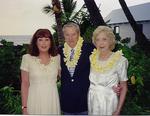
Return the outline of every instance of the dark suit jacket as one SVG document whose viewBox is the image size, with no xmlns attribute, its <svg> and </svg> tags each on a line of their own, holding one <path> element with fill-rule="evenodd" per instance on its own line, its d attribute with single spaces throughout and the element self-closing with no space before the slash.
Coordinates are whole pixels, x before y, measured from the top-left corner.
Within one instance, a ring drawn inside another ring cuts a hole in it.
<svg viewBox="0 0 150 116">
<path fill-rule="evenodd" d="M 60 98 L 61 108 L 63 112 L 74 113 L 78 112 L 82 112 L 87 111 L 87 97 L 89 85 L 90 84 L 89 79 L 90 65 L 89 56 L 93 50 L 94 46 L 90 44 L 84 43 L 83 43 L 81 55 L 78 61 L 78 63 L 75 69 L 75 71 L 73 77 L 71 77 L 67 67 L 63 59 L 64 58 L 63 51 L 63 47 L 60 48 L 61 62 L 61 70 L 62 68 L 61 75 L 61 81 Z M 72 83 L 72 79 L 74 80 Z"/>
</svg>

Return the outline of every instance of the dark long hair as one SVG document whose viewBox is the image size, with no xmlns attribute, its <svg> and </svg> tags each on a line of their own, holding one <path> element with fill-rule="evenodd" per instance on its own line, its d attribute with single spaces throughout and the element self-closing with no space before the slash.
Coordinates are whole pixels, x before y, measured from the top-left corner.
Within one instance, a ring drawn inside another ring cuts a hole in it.
<svg viewBox="0 0 150 116">
<path fill-rule="evenodd" d="M 45 37 L 50 39 L 50 43 L 51 45 L 48 51 L 48 53 L 52 56 L 56 56 L 58 53 L 58 51 L 55 45 L 54 44 L 53 37 L 51 33 L 48 29 L 38 29 L 34 34 L 32 37 L 32 38 L 28 51 L 29 54 L 33 56 L 39 56 L 39 50 L 37 46 L 37 39 L 40 38 Z"/>
</svg>

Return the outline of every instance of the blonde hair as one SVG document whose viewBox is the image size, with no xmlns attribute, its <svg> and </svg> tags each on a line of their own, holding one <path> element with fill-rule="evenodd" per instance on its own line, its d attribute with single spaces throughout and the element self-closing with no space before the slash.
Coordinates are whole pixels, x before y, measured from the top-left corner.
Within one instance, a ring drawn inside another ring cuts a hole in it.
<svg viewBox="0 0 150 116">
<path fill-rule="evenodd" d="M 76 29 L 77 33 L 80 33 L 80 30 L 79 25 L 75 24 L 77 23 L 70 22 L 64 25 L 62 30 L 63 30 L 64 33 L 65 29 L 65 28 L 70 27 L 72 27 Z"/>
<path fill-rule="evenodd" d="M 115 36 L 112 29 L 110 27 L 106 26 L 99 26 L 94 30 L 92 38 L 92 41 L 95 46 L 95 41 L 97 37 L 100 33 L 105 33 L 108 38 L 110 38 L 110 48 L 112 51 L 115 47 Z"/>
</svg>

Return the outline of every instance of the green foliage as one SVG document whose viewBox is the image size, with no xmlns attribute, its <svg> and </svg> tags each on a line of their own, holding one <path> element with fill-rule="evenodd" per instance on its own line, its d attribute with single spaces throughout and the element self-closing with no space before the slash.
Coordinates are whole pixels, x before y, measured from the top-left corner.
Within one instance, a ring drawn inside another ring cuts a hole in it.
<svg viewBox="0 0 150 116">
<path fill-rule="evenodd" d="M 61 83 L 60 79 L 57 83 L 58 92 L 60 93 Z"/>
<path fill-rule="evenodd" d="M 63 9 L 63 13 L 62 18 L 63 22 L 67 22 L 70 21 L 73 14 L 76 8 L 77 1 L 69 0 L 62 0 Z"/>
<path fill-rule="evenodd" d="M 133 115 L 140 114 L 150 114 L 150 112 L 147 110 L 145 110 L 150 108 L 150 105 L 147 103 L 150 103 L 150 90 L 148 86 L 150 81 L 150 67 L 149 69 L 150 63 L 150 58 L 144 54 L 144 52 L 136 45 L 131 48 L 130 48 L 124 44 L 119 41 L 117 45 L 116 43 L 116 47 L 115 50 L 122 50 L 122 51 L 124 55 L 128 60 L 129 64 L 128 69 L 128 79 L 129 77 L 128 84 L 128 92 L 127 97 L 122 114 L 135 114 Z"/>
<path fill-rule="evenodd" d="M 93 32 L 95 28 L 93 27 L 88 27 L 85 31 L 84 35 L 83 36 L 85 42 L 90 42 L 88 43 L 92 42 L 91 36 L 92 38 L 92 32 Z"/>
<path fill-rule="evenodd" d="M 1 88 L 0 91 L 0 102 L 1 100 L 0 104 L 1 108 L 0 107 L 0 112 L 3 114 L 21 114 L 21 102 L 20 91 L 18 91 L 14 90 L 14 87 L 4 86 L 6 87 Z"/>
<path fill-rule="evenodd" d="M 0 87 L 11 85 L 15 86 L 17 88 L 19 87 L 20 81 L 20 70 L 19 70 L 21 58 L 22 54 L 25 52 L 25 48 L 24 48 L 21 46 L 14 46 L 12 42 L 7 42 L 4 40 L 1 41 L 2 46 L 0 46 L 1 50 L 0 48 L 0 70 L 1 68 L 0 73 L 0 83 L 1 83 Z"/>
<path fill-rule="evenodd" d="M 0 112 L 4 114 L 20 114 L 21 112 L 21 106 L 20 89 L 20 65 L 21 59 L 23 54 L 25 54 L 27 49 L 27 45 L 19 46 L 15 46 L 14 47 L 13 42 L 8 42 L 4 40 L 2 40 L 1 43 L 2 44 L 0 47 L 1 48 L 0 51 L 0 87 L 1 88 L 0 91 Z"/>
</svg>

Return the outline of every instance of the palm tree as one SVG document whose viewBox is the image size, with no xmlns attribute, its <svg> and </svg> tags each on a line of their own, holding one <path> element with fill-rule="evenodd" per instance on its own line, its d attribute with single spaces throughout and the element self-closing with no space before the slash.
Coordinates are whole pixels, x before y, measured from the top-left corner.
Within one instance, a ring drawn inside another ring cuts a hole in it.
<svg viewBox="0 0 150 116">
<path fill-rule="evenodd" d="M 119 0 L 119 2 L 128 20 L 132 28 L 135 33 L 136 37 L 136 40 L 139 45 L 143 50 L 148 51 L 145 53 L 148 53 L 150 49 L 150 41 L 148 41 L 148 40 L 144 34 L 143 35 L 142 29 L 141 31 L 138 25 L 135 20 L 126 4 L 127 3 L 123 0 Z"/>
<path fill-rule="evenodd" d="M 106 25 L 106 23 L 105 23 L 101 14 L 94 0 L 84 0 L 86 6 L 88 10 L 90 15 L 90 19 L 92 23 L 95 27 L 101 25 Z"/>
<path fill-rule="evenodd" d="M 46 14 L 50 13 L 54 13 L 57 26 L 56 27 L 57 32 L 58 36 L 58 40 L 56 40 L 56 44 L 57 46 L 61 43 L 58 43 L 63 41 L 61 40 L 65 37 L 63 37 L 62 26 L 61 18 L 62 12 L 61 5 L 59 0 L 52 0 L 52 6 L 48 5 L 43 8 L 43 10 Z"/>
</svg>

